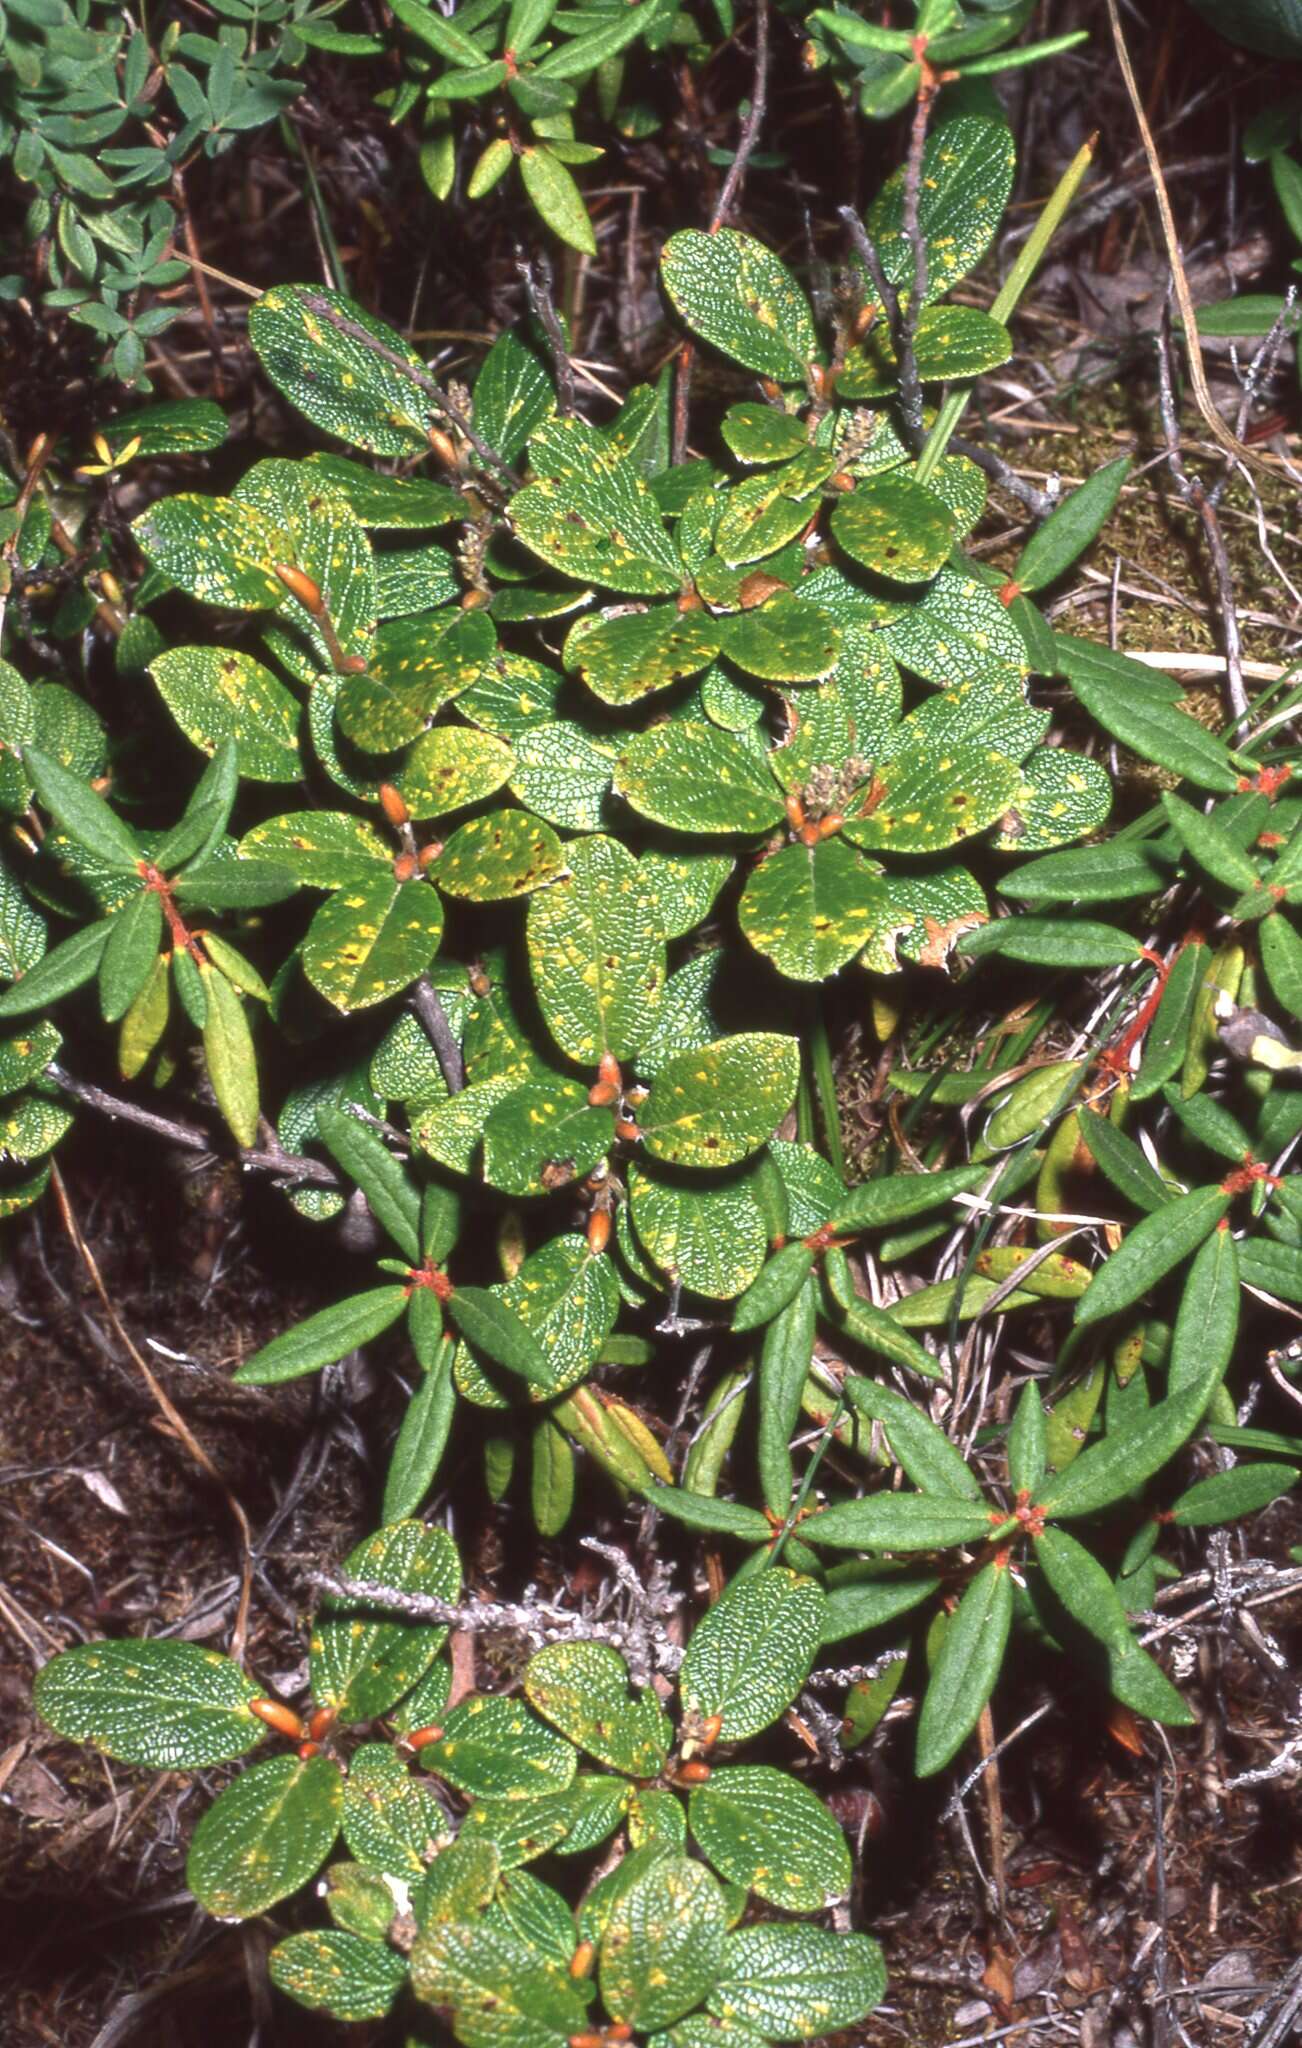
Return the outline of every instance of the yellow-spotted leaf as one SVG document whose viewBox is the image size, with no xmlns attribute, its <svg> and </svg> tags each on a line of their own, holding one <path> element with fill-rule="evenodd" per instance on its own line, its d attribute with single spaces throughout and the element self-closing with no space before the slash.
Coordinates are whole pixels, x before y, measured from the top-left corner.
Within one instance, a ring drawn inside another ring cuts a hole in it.
<svg viewBox="0 0 1302 2048">
<path fill-rule="evenodd" d="M 401 884 L 390 871 L 341 888 L 316 911 L 303 945 L 303 966 L 309 980 L 337 1009 L 346 1012 L 376 1004 L 408 987 L 429 965 L 436 953 L 443 926 L 443 907 L 435 890 L 419 879 Z"/>
<path fill-rule="evenodd" d="M 654 890 L 636 859 L 615 839 L 597 836 L 574 842 L 566 849 L 569 873 L 533 897 L 528 912 L 528 951 L 532 984 L 549 1031 L 564 1054 L 593 1069 L 607 1052 L 622 1060 L 633 1053 L 654 1024 L 665 981 L 666 957 Z"/>
<path fill-rule="evenodd" d="M 844 835 L 862 848 L 903 853 L 938 852 L 996 822 L 1007 810 L 1022 784 L 1017 764 L 988 748 L 961 744 L 938 753 L 923 749 L 898 753 L 873 780 L 866 795 L 856 801 L 845 821 Z"/>
<path fill-rule="evenodd" d="M 247 779 L 270 782 L 296 782 L 302 774 L 298 731 L 299 711 L 296 700 L 273 673 L 252 657 L 236 649 L 194 646 L 165 651 L 150 664 L 149 672 L 173 717 L 189 740 L 211 755 L 225 738 L 234 739 L 240 773 Z"/>
<path fill-rule="evenodd" d="M 873 880 L 881 870 L 835 837 L 809 847 L 795 843 L 766 858 L 753 872 L 738 905 L 739 924 L 749 942 L 791 980 L 815 982 L 834 974 L 869 942 L 881 901 Z"/>
<path fill-rule="evenodd" d="M 414 819 L 434 819 L 479 802 L 493 794 L 509 780 L 516 762 L 511 746 L 494 735 L 465 725 L 442 725 L 423 734 L 411 749 L 397 785 Z"/>
<path fill-rule="evenodd" d="M 837 503 L 830 522 L 835 540 L 855 561 L 890 580 L 908 583 L 926 582 L 942 566 L 954 543 L 955 521 L 948 507 L 934 493 L 905 475 L 890 473 L 863 482 Z"/>
<path fill-rule="evenodd" d="M 638 1117 L 648 1152 L 672 1166 L 723 1168 L 737 1164 L 770 1138 L 794 1099 L 799 1075 L 798 1040 L 778 1033 L 752 1032 L 728 1037 L 671 1058 L 659 1071 Z"/>
</svg>

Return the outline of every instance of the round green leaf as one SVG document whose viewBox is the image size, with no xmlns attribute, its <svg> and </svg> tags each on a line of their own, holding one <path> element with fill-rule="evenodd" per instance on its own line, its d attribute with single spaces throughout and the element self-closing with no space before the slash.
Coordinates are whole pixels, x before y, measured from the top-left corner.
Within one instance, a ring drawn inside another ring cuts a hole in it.
<svg viewBox="0 0 1302 2048">
<path fill-rule="evenodd" d="M 794 843 L 767 857 L 755 868 L 739 901 L 738 916 L 742 932 L 755 949 L 773 961 L 779 972 L 795 981 L 818 982 L 834 974 L 867 944 L 880 911 L 879 895 L 870 885 L 878 869 L 840 839 L 829 839 L 810 847 Z"/>
<path fill-rule="evenodd" d="M 886 1976 L 879 1945 L 866 1936 L 811 1926 L 767 1923 L 735 1931 L 726 1938 L 720 1977 L 705 1999 L 709 2011 L 724 2022 L 751 2026 L 764 2037 L 785 2041 L 816 2037 L 854 2025 L 878 2004 L 886 1989 Z"/>
<path fill-rule="evenodd" d="M 712 235 L 689 229 L 670 236 L 661 257 L 661 274 L 666 291 L 684 323 L 712 345 L 749 368 L 786 383 L 804 384 L 808 367 L 820 359 L 809 302 L 784 265 L 764 245 L 734 230 L 724 229 Z"/>
<path fill-rule="evenodd" d="M 266 1735 L 265 1725 L 250 1713 L 249 1704 L 261 1691 L 231 1659 L 190 1641 L 169 1640 L 109 1641 L 79 1645 L 52 1658 L 37 1675 L 33 1701 L 43 1720 L 67 1738 L 89 1744 L 122 1762 L 165 1770 L 205 1768 L 242 1757 Z"/>
<path fill-rule="evenodd" d="M 722 1961 L 725 1937 L 725 1908 L 718 1884 L 699 1862 L 670 1854 L 656 1860 L 616 1899 L 598 1951 L 602 2001 L 612 2018 L 646 2032 L 668 2025 L 698 2004 L 716 1983 Z"/>
<path fill-rule="evenodd" d="M 809 1672 L 822 1639 L 827 1599 L 816 1581 L 780 1567 L 770 1567 L 746 1579 L 734 1581 L 698 1625 L 688 1645 L 678 1679 L 685 1709 L 705 1717 L 722 1715 L 722 1739 L 735 1742 L 753 1736 L 779 1718 L 796 1697 Z"/>
<path fill-rule="evenodd" d="M 848 1894 L 854 1872 L 843 1830 L 820 1800 L 790 1774 L 765 1765 L 714 1768 L 709 1781 L 692 1792 L 689 1808 L 690 1827 L 697 1844 L 724 1878 L 740 1884 L 790 1912 L 817 1913 Z"/>
<path fill-rule="evenodd" d="M 757 833 L 770 830 L 784 819 L 783 800 L 762 753 L 747 743 L 708 724 L 676 720 L 632 736 L 615 765 L 615 787 L 635 811 L 656 822 L 697 835 L 709 833 Z"/>
<path fill-rule="evenodd" d="M 839 545 L 860 564 L 891 580 L 907 583 L 927 581 L 943 564 L 954 542 L 954 520 L 947 506 L 930 491 L 906 475 L 891 473 L 860 483 L 853 492 L 839 500 L 832 514 L 831 529 Z"/>
<path fill-rule="evenodd" d="M 273 1947 L 267 1962 L 271 1981 L 299 2004 L 314 2010 L 325 2010 L 340 2020 L 353 2021 L 382 2018 L 393 2002 L 406 1977 L 405 1958 L 381 1942 L 338 1930 L 314 1930 L 294 1935 Z"/>
<path fill-rule="evenodd" d="M 309 981 L 338 1009 L 345 1013 L 381 1002 L 406 988 L 428 967 L 436 952 L 443 927 L 443 908 L 436 891 L 421 879 L 399 884 L 391 872 L 340 888 L 315 914 L 303 946 L 303 967 Z"/>
<path fill-rule="evenodd" d="M 550 828 L 520 809 L 503 809 L 470 820 L 453 834 L 431 872 L 445 893 L 479 902 L 500 900 L 528 894 L 550 882 L 565 870 L 562 846 Z"/>
<path fill-rule="evenodd" d="M 693 1167 L 726 1167 L 740 1162 L 770 1137 L 793 1100 L 798 1080 L 799 1057 L 797 1040 L 774 1033 L 743 1033 L 673 1057 L 659 1071 L 638 1116 L 649 1153 L 670 1164 Z"/>
<path fill-rule="evenodd" d="M 281 1756 L 250 1768 L 227 1787 L 197 1825 L 186 1863 L 186 1880 L 197 1901 L 217 1919 L 239 1920 L 257 1916 L 296 1891 L 319 1871 L 338 1834 L 343 1804 L 343 1777 L 337 1765 L 323 1755 L 305 1760 Z"/>
<path fill-rule="evenodd" d="M 443 1737 L 420 1751 L 420 1764 L 461 1791 L 477 1796 L 520 1798 L 566 1788 L 574 1778 L 577 1762 L 575 1748 L 537 1721 L 518 1701 L 479 1695 L 462 1702 L 443 1719 Z"/>
<path fill-rule="evenodd" d="M 665 982 L 665 948 L 653 891 L 639 863 L 616 839 L 593 837 L 571 843 L 566 850 L 569 874 L 532 898 L 528 918 L 528 946 L 531 976 L 542 1014 L 557 1044 L 570 1058 L 592 1068 L 606 1052 L 621 1060 L 634 1052 L 653 1025 Z"/>
<path fill-rule="evenodd" d="M 425 732 L 411 749 L 398 785 L 413 817 L 420 819 L 440 818 L 453 811 L 480 802 L 500 789 L 511 777 L 515 759 L 510 745 L 494 735 L 468 726 L 447 725 Z"/>
</svg>

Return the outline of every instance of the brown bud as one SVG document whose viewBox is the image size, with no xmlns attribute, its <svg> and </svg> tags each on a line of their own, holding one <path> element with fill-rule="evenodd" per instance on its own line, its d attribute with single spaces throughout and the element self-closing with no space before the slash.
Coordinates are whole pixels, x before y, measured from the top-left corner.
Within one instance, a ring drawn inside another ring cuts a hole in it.
<svg viewBox="0 0 1302 2048">
<path fill-rule="evenodd" d="M 806 821 L 803 803 L 799 795 L 793 792 L 785 800 L 785 810 L 788 821 L 793 830 L 798 831 L 802 829 Z"/>
<path fill-rule="evenodd" d="M 429 843 L 420 849 L 417 855 L 417 863 L 422 872 L 426 871 L 443 852 L 443 842 L 434 841 Z"/>
<path fill-rule="evenodd" d="M 379 784 L 378 797 L 381 808 L 388 823 L 395 828 L 409 823 L 410 813 L 407 805 L 401 794 L 393 784 L 386 782 Z"/>
<path fill-rule="evenodd" d="M 568 1969 L 570 1977 L 577 1980 L 586 1977 L 591 1969 L 595 1956 L 595 1946 L 589 1939 L 579 1943 L 571 1957 Z"/>
<path fill-rule="evenodd" d="M 822 836 L 821 825 L 813 822 L 807 822 L 800 828 L 798 836 L 801 842 L 807 847 L 816 846 Z"/>
<path fill-rule="evenodd" d="M 427 439 L 431 450 L 447 468 L 456 468 L 458 461 L 456 446 L 449 435 L 439 427 L 432 426 L 427 429 Z"/>
<path fill-rule="evenodd" d="M 723 1715 L 715 1713 L 706 1718 L 702 1725 L 700 1738 L 702 1745 L 707 1752 L 714 1748 L 722 1732 Z"/>
<path fill-rule="evenodd" d="M 405 883 L 413 879 L 419 870 L 417 856 L 410 852 L 404 852 L 393 861 L 393 873 L 396 880 L 401 883 Z"/>
<path fill-rule="evenodd" d="M 283 1704 L 266 1698 L 256 1698 L 249 1703 L 249 1711 L 275 1731 L 294 1741 L 301 1741 L 305 1734 L 300 1718 Z"/>
<path fill-rule="evenodd" d="M 485 590 L 477 589 L 472 589 L 465 592 L 461 600 L 461 608 L 468 611 L 487 607 L 491 602 L 491 593 Z"/>
<path fill-rule="evenodd" d="M 830 837 L 840 832 L 844 824 L 844 817 L 842 813 L 834 811 L 829 813 L 820 821 L 818 829 L 820 839 Z"/>
<path fill-rule="evenodd" d="M 337 1716 L 335 1707 L 320 1707 L 313 1712 L 307 1724 L 308 1734 L 311 1740 L 318 1743 L 327 1735 L 334 1725 Z"/>
<path fill-rule="evenodd" d="M 284 564 L 276 564 L 275 574 L 285 587 L 313 617 L 320 617 L 325 608 L 322 592 L 315 581 L 298 568 Z"/>
<path fill-rule="evenodd" d="M 347 676 L 365 673 L 368 666 L 366 659 L 359 655 L 345 655 L 339 657 L 335 665 L 336 673 Z"/>
<path fill-rule="evenodd" d="M 405 1738 L 406 1746 L 415 1752 L 442 1740 L 444 1730 L 438 1725 L 432 1724 L 410 1732 Z"/>
<path fill-rule="evenodd" d="M 638 1142 L 642 1137 L 642 1132 L 637 1123 L 624 1118 L 617 1118 L 614 1125 L 614 1133 L 616 1137 L 629 1142 Z"/>
<path fill-rule="evenodd" d="M 612 1106 L 619 1098 L 619 1089 L 612 1083 L 599 1081 L 589 1089 L 587 1099 L 590 1106 L 597 1107 Z"/>
<path fill-rule="evenodd" d="M 309 1739 L 298 1746 L 297 1754 L 300 1760 L 306 1761 L 321 1753 L 321 1745 Z"/>
<path fill-rule="evenodd" d="M 682 1762 L 673 1773 L 673 1782 L 678 1785 L 693 1786 L 706 1783 L 712 1775 L 710 1766 L 703 1761 Z"/>
<path fill-rule="evenodd" d="M 611 1231 L 611 1217 L 608 1209 L 598 1208 L 591 1212 L 588 1219 L 586 1234 L 588 1249 L 592 1255 L 598 1256 L 604 1252 L 609 1242 Z"/>
</svg>

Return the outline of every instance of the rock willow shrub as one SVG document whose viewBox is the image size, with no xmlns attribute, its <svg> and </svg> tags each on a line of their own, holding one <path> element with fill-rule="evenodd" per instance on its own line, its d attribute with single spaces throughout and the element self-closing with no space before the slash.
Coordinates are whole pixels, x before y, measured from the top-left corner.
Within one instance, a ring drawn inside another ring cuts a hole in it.
<svg viewBox="0 0 1302 2048">
<path fill-rule="evenodd" d="M 525 1701 L 476 1694 L 451 1707 L 444 1625 L 380 1618 L 368 1607 L 334 1600 L 317 1619 L 310 1655 L 311 1707 L 302 1715 L 265 1696 L 231 1659 L 184 1641 L 121 1641 L 81 1646 L 52 1659 L 37 1680 L 37 1707 L 53 1727 L 125 1762 L 194 1771 L 245 1757 L 272 1734 L 290 1746 L 236 1776 L 199 1821 L 186 1872 L 193 1894 L 213 1915 L 233 1921 L 265 1913 L 321 1873 L 330 1928 L 290 1935 L 269 1956 L 272 1981 L 300 2003 L 350 2021 L 382 2017 L 400 1997 L 437 2007 L 466 2047 L 561 2048 L 602 2030 L 683 2044 L 720 2034 L 748 2043 L 816 2037 L 856 2023 L 880 2000 L 886 1982 L 876 1942 L 793 1919 L 740 1923 L 754 1902 L 808 1917 L 846 1898 L 853 1873 L 844 1833 L 822 1802 L 787 1771 L 731 1761 L 734 1745 L 770 1727 L 799 1694 L 823 1637 L 827 1599 L 817 1582 L 780 1567 L 732 1587 L 699 1625 L 680 1661 L 672 1716 L 653 1689 L 632 1689 L 625 1659 L 604 1641 L 553 1641 L 524 1667 Z M 348 1557 L 346 1571 L 374 1592 L 456 1601 L 461 1561 L 444 1531 L 406 1520 L 383 1528 Z M 525 1867 L 546 1855 L 588 1859 L 620 1831 L 628 1851 L 575 1908 Z"/>
</svg>

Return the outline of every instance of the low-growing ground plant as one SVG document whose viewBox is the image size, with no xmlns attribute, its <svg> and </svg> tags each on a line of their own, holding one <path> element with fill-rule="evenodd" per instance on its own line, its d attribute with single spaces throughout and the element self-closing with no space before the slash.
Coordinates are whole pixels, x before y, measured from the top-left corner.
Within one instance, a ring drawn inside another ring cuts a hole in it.
<svg viewBox="0 0 1302 2048">
<path fill-rule="evenodd" d="M 1171 1531 L 1230 1523 L 1292 1485 L 1302 1446 L 1239 1417 L 1232 1380 L 1243 1296 L 1302 1305 L 1302 1204 L 1287 1165 L 1300 1133 L 1302 820 L 1276 715 L 1209 731 L 1159 673 L 1050 626 L 1038 602 L 1095 541 L 1131 472 L 1122 456 L 1061 498 L 1003 572 L 963 552 L 1001 465 L 956 435 L 974 380 L 1010 356 L 1009 319 L 1089 161 L 1081 151 L 987 311 L 949 297 L 989 252 L 1014 180 L 1008 124 L 928 56 L 989 70 L 1026 13 L 938 8 L 908 38 L 835 12 L 812 17 L 880 114 L 915 100 L 915 149 L 862 219 L 847 210 L 843 267 L 815 293 L 760 239 L 727 226 L 669 236 L 660 281 L 681 331 L 678 364 L 599 421 L 579 413 L 561 320 L 498 336 L 462 389 L 353 298 L 319 284 L 275 285 L 247 316 L 259 372 L 326 446 L 252 461 L 221 496 L 150 469 L 218 446 L 222 412 L 200 399 L 125 411 L 90 446 L 35 450 L 8 515 L 10 560 L 32 577 L 68 555 L 49 474 L 145 484 L 144 509 L 89 527 L 83 574 L 50 623 L 55 640 L 106 623 L 121 676 L 188 770 L 161 778 L 49 670 L 25 605 L 0 672 L 0 804 L 13 824 L 0 881 L 4 1212 L 38 1201 L 76 1104 L 167 1126 L 147 1100 L 196 1068 L 239 1156 L 325 1234 L 343 1216 L 370 1231 L 376 1272 L 242 1360 L 235 1385 L 274 1389 L 383 1340 L 402 1344 L 412 1394 L 385 1463 L 380 1531 L 348 1556 L 317 1613 L 306 1702 L 276 1701 L 233 1659 L 172 1639 L 80 1644 L 44 1667 L 35 1699 L 50 1726 L 129 1764 L 202 1772 L 287 1741 L 224 1787 L 194 1832 L 187 1882 L 219 1919 L 265 1914 L 323 1875 L 324 1917 L 271 1950 L 271 1978 L 300 2003 L 352 2020 L 432 2007 L 469 2048 L 596 2048 L 636 2036 L 670 2048 L 751 2048 L 855 2027 L 884 1993 L 877 1944 L 848 1926 L 851 1856 L 838 1822 L 792 1769 L 734 1754 L 800 1707 L 844 1750 L 872 1737 L 912 1670 L 919 1777 L 946 1768 L 986 1717 L 1012 1641 L 1064 1658 L 1108 1710 L 1184 1726 L 1193 1710 L 1142 1639 L 1160 1580 L 1181 1570 Z M 565 1602 L 495 1614 L 464 1596 L 452 1536 L 423 1519 L 456 1443 L 549 1540 L 573 1523 L 580 1472 L 736 1566 L 680 1649 L 644 1588 L 614 1624 Z M 503 145 L 545 218 L 567 161 L 570 90 L 673 16 L 656 5 L 578 22 L 534 65 L 546 9 L 432 14 L 403 0 L 397 20 L 440 59 L 400 88 L 402 105 L 506 91 L 541 139 Z M 834 1072 L 833 983 L 894 1043 L 904 970 L 931 975 L 937 1011 L 894 1067 L 891 1140 L 847 1160 Z M 1053 1335 L 1002 1414 L 973 1401 L 970 1337 L 983 1318 L 1033 1313 Z M 455 1625 L 525 1629 L 519 1691 L 455 1694 L 444 1641 Z M 638 1390 L 685 1338 L 703 1339 L 704 1410 L 690 1442 L 649 1422 Z M 1027 972 L 1026 1002 L 1007 1029 L 951 1059 L 941 995 Z M 1160 770 L 1161 796 L 1116 817 L 1107 746 Z M 1104 976 L 1086 1029 L 1044 1055 L 1054 994 Z M 687 445 L 691 362 L 724 365 L 730 396 Z M 107 1031 L 126 1098 L 86 1074 Z M 841 1693 L 843 1719 L 807 1708 L 809 1682 Z"/>
</svg>

